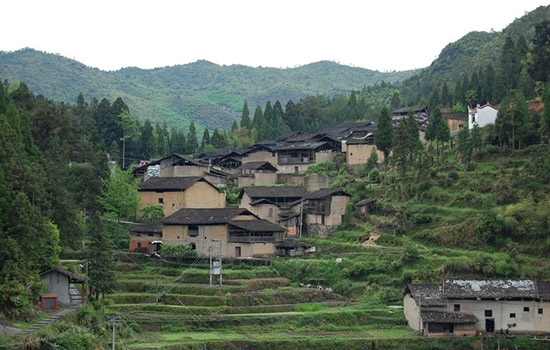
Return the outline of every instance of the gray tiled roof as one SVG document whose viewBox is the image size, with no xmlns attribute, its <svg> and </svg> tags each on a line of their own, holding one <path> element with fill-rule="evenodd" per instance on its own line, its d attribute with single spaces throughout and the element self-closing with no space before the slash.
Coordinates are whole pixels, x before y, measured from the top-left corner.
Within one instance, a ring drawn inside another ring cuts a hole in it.
<svg viewBox="0 0 550 350">
<path fill-rule="evenodd" d="M 305 188 L 301 186 L 249 186 L 243 188 L 243 192 L 253 199 L 264 198 L 300 198 L 305 196 L 308 194 Z"/>
<path fill-rule="evenodd" d="M 202 177 L 195 176 L 189 177 L 161 177 L 151 178 L 147 180 L 140 184 L 138 190 L 141 191 L 184 191 L 190 187 L 197 182 L 202 181 L 206 182 L 210 184 L 214 187 L 215 186 Z"/>
<path fill-rule="evenodd" d="M 266 220 L 233 220 L 229 222 L 232 225 L 245 230 L 253 232 L 283 232 L 286 230 L 280 226 L 270 222 Z"/>
<path fill-rule="evenodd" d="M 407 286 L 412 296 L 416 301 L 416 303 L 425 306 L 441 306 L 446 305 L 446 301 L 442 293 L 442 289 L 440 285 L 434 284 L 411 284 Z"/>
<path fill-rule="evenodd" d="M 241 170 L 266 170 L 277 171 L 277 168 L 270 163 L 271 162 L 263 161 L 255 161 L 251 162 L 244 163 L 237 169 Z"/>
<path fill-rule="evenodd" d="M 342 196 L 350 196 L 350 195 L 340 188 L 323 188 L 319 190 L 308 195 L 307 195 L 305 199 L 311 200 L 322 199 L 331 196 L 339 195 Z"/>
<path fill-rule="evenodd" d="M 165 218 L 161 221 L 165 225 L 210 225 L 225 224 L 229 223 L 232 219 L 238 215 L 250 215 L 255 217 L 253 213 L 243 208 L 215 208 L 211 209 L 203 208 L 198 209 L 184 208 Z"/>
<path fill-rule="evenodd" d="M 72 280 L 71 281 L 81 282 L 81 283 L 86 281 L 86 278 L 82 277 L 59 266 L 46 271 L 41 273 L 42 274 L 39 275 L 44 276 L 50 273 L 55 272 L 59 273 L 68 277 Z"/>
<path fill-rule="evenodd" d="M 130 232 L 141 233 L 161 233 L 162 231 L 162 225 L 160 224 L 137 223 L 137 224 L 131 226 L 130 228 Z"/>
</svg>

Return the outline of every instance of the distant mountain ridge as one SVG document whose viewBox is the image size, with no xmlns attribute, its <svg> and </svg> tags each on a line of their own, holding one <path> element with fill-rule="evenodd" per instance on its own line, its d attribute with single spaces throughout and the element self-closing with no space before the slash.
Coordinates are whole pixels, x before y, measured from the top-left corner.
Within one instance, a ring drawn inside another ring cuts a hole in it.
<svg viewBox="0 0 550 350">
<path fill-rule="evenodd" d="M 229 127 L 233 119 L 240 117 L 244 101 L 248 102 L 252 112 L 257 105 L 263 108 L 269 99 L 273 104 L 277 99 L 284 105 L 290 100 L 296 101 L 308 95 L 326 95 L 330 97 L 340 94 L 346 94 L 380 82 L 400 82 L 413 75 L 416 71 L 392 72 L 382 72 L 341 65 L 327 60 L 294 68 L 256 68 L 240 65 L 221 66 L 204 60 L 182 65 L 151 69 L 143 69 L 132 67 L 108 72 L 86 66 L 76 61 L 58 55 L 27 48 L 13 52 L 0 52 L 0 79 L 25 82 L 34 93 L 43 95 L 54 100 L 74 103 L 81 91 L 86 100 L 107 98 L 112 102 L 119 96 L 127 103 L 132 113 L 141 120 L 149 117 L 152 121 L 172 125 L 186 125 L 192 120 L 199 125 L 207 125 L 211 127 Z"/>
<path fill-rule="evenodd" d="M 129 107 L 131 113 L 141 120 L 148 118 L 153 122 L 186 128 L 192 120 L 200 130 L 203 126 L 228 128 L 234 119 L 240 120 L 243 104 L 247 100 L 252 115 L 256 106 L 264 108 L 267 101 L 280 101 L 283 106 L 290 100 L 296 102 L 308 95 L 324 95 L 330 97 L 355 91 L 380 83 L 401 83 L 401 94 L 412 101 L 420 93 L 426 94 L 430 89 L 443 83 L 459 79 L 488 64 L 497 65 L 506 36 L 511 36 L 515 41 L 521 35 L 528 41 L 533 37 L 535 24 L 550 17 L 550 5 L 540 7 L 515 20 L 500 32 L 472 32 L 443 48 L 438 58 L 429 66 L 423 69 L 398 72 L 382 72 L 342 65 L 329 61 L 322 61 L 294 68 L 255 68 L 242 65 L 221 66 L 202 59 L 193 63 L 153 69 L 143 69 L 132 67 L 106 72 L 58 55 L 46 53 L 27 48 L 12 52 L 0 52 L 0 79 L 25 82 L 35 94 L 40 94 L 57 101 L 76 102 L 78 94 L 82 93 L 86 101 L 105 98 L 112 102 L 120 96 Z"/>
</svg>

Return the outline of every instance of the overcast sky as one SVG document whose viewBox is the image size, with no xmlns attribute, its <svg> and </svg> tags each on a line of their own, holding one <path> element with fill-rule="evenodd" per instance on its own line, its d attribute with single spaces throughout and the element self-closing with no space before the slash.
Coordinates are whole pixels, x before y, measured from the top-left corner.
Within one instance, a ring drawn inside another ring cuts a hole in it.
<svg viewBox="0 0 550 350">
<path fill-rule="evenodd" d="M 428 67 L 446 45 L 459 39 L 471 31 L 500 31 L 516 19 L 537 8 L 548 4 L 541 0 L 476 0 L 437 1 L 429 0 L 331 0 L 147 0 L 9 0 L 1 4 L 3 32 L 0 41 L 0 51 L 13 51 L 27 47 L 64 56 L 103 70 L 114 70 L 131 66 L 147 69 L 188 63 L 203 59 L 222 65 L 241 64 L 254 67 L 293 67 L 323 60 L 335 61 L 341 64 L 383 71 L 398 71 Z"/>
</svg>

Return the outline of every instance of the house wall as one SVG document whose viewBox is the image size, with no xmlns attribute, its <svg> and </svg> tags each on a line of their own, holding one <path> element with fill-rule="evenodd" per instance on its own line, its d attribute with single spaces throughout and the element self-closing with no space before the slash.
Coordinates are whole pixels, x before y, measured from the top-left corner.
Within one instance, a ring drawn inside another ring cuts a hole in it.
<svg viewBox="0 0 550 350">
<path fill-rule="evenodd" d="M 171 166 L 160 169 L 160 177 L 182 177 L 189 176 L 187 177 L 196 176 L 202 176 L 208 169 L 207 167 L 191 166 L 188 165 L 184 166 Z"/>
<path fill-rule="evenodd" d="M 459 130 L 461 126 L 465 126 L 467 125 L 467 121 L 466 120 L 450 119 L 446 119 L 448 127 L 449 127 L 451 133 Z"/>
<path fill-rule="evenodd" d="M 69 277 L 56 271 L 53 271 L 42 277 L 43 282 L 44 281 L 44 285 L 45 290 L 49 293 L 56 293 L 58 296 L 58 304 L 62 306 L 69 306 L 70 304 L 69 283 L 70 285 Z"/>
<path fill-rule="evenodd" d="M 418 306 L 416 302 L 408 292 L 403 299 L 403 309 L 405 317 L 408 322 L 409 327 L 418 332 L 422 326 L 421 325 L 419 310 Z"/>
<path fill-rule="evenodd" d="M 243 156 L 241 160 L 243 164 L 248 162 L 265 161 L 269 162 L 274 165 L 278 163 L 278 159 L 277 154 L 276 152 L 262 151 L 255 151 L 257 152 L 252 152 L 247 154 Z"/>
<path fill-rule="evenodd" d="M 343 219 L 343 215 L 345 215 L 347 206 L 349 199 L 347 196 L 332 196 L 330 199 L 330 212 L 328 215 L 324 215 L 324 224 L 322 220 L 322 215 L 318 214 L 306 214 L 306 222 L 308 225 L 312 224 L 316 224 L 330 226 L 336 226 L 342 224 Z"/>
<path fill-rule="evenodd" d="M 455 303 L 460 305 L 460 312 L 470 313 L 476 316 L 479 321 L 476 326 L 478 332 L 485 332 L 485 319 L 494 319 L 495 329 L 497 333 L 501 328 L 505 330 L 508 328 L 508 324 L 517 324 L 509 329 L 511 333 L 534 332 L 548 332 L 548 326 L 550 323 L 550 303 L 546 302 L 538 302 L 534 300 L 526 300 L 522 301 L 510 300 L 449 300 L 447 307 L 447 311 L 453 311 Z M 492 316 L 488 317 L 485 316 L 485 310 L 492 310 Z M 538 314 L 538 308 L 543 308 L 543 314 Z M 513 312 L 516 317 L 510 317 Z M 528 307 L 528 311 L 523 310 Z"/>
<path fill-rule="evenodd" d="M 347 146 L 346 157 L 348 165 L 352 165 L 365 164 L 369 158 L 373 150 L 376 150 L 378 156 L 378 161 L 379 163 L 383 162 L 384 158 L 383 152 L 377 150 L 375 145 L 361 144 L 352 144 Z"/>
<path fill-rule="evenodd" d="M 480 127 L 484 127 L 486 125 L 490 124 L 494 124 L 498 113 L 498 110 L 490 106 L 486 106 L 482 107 L 478 107 L 469 111 L 468 118 L 468 128 L 472 130 L 475 123 Z"/>
<path fill-rule="evenodd" d="M 268 255 L 274 255 L 276 250 L 274 243 L 227 243 L 227 233 L 228 227 L 224 224 L 218 225 L 209 225 L 199 226 L 199 234 L 195 237 L 189 237 L 187 226 L 177 225 L 165 225 L 163 228 L 163 244 L 178 244 L 189 245 L 194 244 L 198 254 L 217 256 L 221 253 L 222 257 L 228 258 L 236 257 L 236 248 L 240 246 L 240 257 L 256 257 Z M 244 216 L 240 217 L 233 218 L 237 220 L 255 219 L 250 216 Z"/>
<path fill-rule="evenodd" d="M 148 236 L 148 234 L 142 234 L 130 233 L 129 249 L 132 253 L 133 252 L 138 250 L 138 246 L 139 242 L 141 244 L 141 248 L 139 249 L 148 249 L 149 246 L 152 241 L 158 240 L 162 240 L 162 235 L 160 234 L 156 234 L 152 236 Z"/>
<path fill-rule="evenodd" d="M 183 208 L 225 208 L 225 192 L 219 191 L 208 183 L 199 181 L 184 191 L 157 192 L 151 191 L 140 191 L 140 203 L 144 206 L 156 204 L 162 204 L 165 216 L 168 216 Z M 160 198 L 162 198 L 162 203 L 158 203 Z"/>
<path fill-rule="evenodd" d="M 293 173 L 302 174 L 306 172 L 309 165 L 314 163 L 311 163 L 307 164 L 288 164 L 284 165 L 280 164 L 276 166 L 278 167 L 279 173 L 285 173 L 289 174 Z"/>
<path fill-rule="evenodd" d="M 262 219 L 264 219 L 269 221 L 273 223 L 277 223 L 279 217 L 280 211 L 280 210 L 276 205 L 272 204 L 261 204 L 259 205 L 251 206 L 249 210 L 255 214 Z"/>
<path fill-rule="evenodd" d="M 263 185 L 276 184 L 277 182 L 277 174 L 275 173 L 254 173 L 254 185 L 259 186 Z"/>
</svg>

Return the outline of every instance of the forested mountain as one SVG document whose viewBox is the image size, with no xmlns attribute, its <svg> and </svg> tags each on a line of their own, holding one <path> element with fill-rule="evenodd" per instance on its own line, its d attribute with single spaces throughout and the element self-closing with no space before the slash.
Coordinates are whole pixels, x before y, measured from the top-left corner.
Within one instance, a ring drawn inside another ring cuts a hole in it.
<svg viewBox="0 0 550 350">
<path fill-rule="evenodd" d="M 154 123 L 166 124 L 170 127 L 176 125 L 187 128 L 192 120 L 200 130 L 204 126 L 228 128 L 233 120 L 241 115 L 244 100 L 253 108 L 257 105 L 263 106 L 269 100 L 285 103 L 289 100 L 296 101 L 308 95 L 322 95 L 331 96 L 342 94 L 381 82 L 399 82 L 413 75 L 414 71 L 384 73 L 361 68 L 345 66 L 332 62 L 324 61 L 294 68 L 281 69 L 260 67 L 254 68 L 240 65 L 222 66 L 206 61 L 147 70 L 131 67 L 109 72 L 88 67 L 71 59 L 30 49 L 25 49 L 14 52 L 0 52 L 0 77 L 12 81 L 17 80 L 25 82 L 34 93 L 44 95 L 58 101 L 75 102 L 80 91 L 86 100 L 106 98 L 112 101 L 119 97 L 125 101 L 134 115 L 141 121 L 149 117 Z"/>
</svg>

